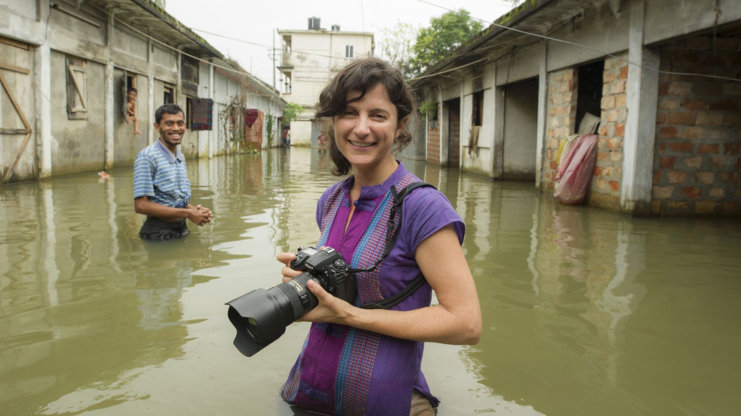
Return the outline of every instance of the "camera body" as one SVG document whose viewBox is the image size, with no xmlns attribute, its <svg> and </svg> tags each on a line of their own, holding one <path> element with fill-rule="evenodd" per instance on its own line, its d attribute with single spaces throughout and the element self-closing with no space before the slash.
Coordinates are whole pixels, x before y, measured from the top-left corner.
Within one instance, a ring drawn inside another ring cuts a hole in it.
<svg viewBox="0 0 741 416">
<path fill-rule="evenodd" d="M 280 337 L 285 331 L 286 327 L 318 304 L 318 300 L 307 288 L 308 280 L 315 280 L 329 293 L 350 303 L 355 302 L 356 292 L 355 276 L 349 272 L 349 267 L 340 253 L 329 247 L 319 249 L 308 247 L 299 249 L 295 259 L 289 264 L 292 269 L 305 272 L 295 278 L 269 289 L 257 289 L 226 303 L 229 307 L 228 317 L 238 332 L 233 343 L 241 353 L 250 357 Z"/>
<path fill-rule="evenodd" d="M 348 272 L 349 267 L 340 253 L 329 247 L 318 249 L 311 247 L 299 248 L 295 259 L 290 263 L 290 267 L 295 270 L 306 271 L 329 293 L 350 303 L 354 302 L 356 295 L 356 284 L 354 276 Z"/>
</svg>

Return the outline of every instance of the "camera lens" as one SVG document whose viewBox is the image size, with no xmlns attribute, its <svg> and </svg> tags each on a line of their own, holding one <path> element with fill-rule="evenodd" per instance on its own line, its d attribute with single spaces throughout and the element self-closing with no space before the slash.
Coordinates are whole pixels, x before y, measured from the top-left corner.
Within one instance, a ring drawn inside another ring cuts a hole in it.
<svg viewBox="0 0 741 416">
<path fill-rule="evenodd" d="M 311 276 L 309 273 L 303 273 L 294 279 L 269 289 L 257 289 L 227 303 L 229 307 L 228 316 L 231 322 L 237 330 L 237 334 L 234 340 L 234 344 L 241 353 L 250 357 L 280 337 L 285 331 L 286 327 L 298 318 L 315 307 L 318 302 L 316 298 L 308 289 L 306 285 Z"/>
</svg>

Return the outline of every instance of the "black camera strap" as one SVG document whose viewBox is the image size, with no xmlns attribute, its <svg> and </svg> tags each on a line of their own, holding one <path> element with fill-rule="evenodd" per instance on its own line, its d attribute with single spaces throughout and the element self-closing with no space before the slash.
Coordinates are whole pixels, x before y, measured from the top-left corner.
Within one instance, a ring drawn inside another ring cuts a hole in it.
<svg viewBox="0 0 741 416">
<path fill-rule="evenodd" d="M 371 267 L 363 269 L 350 269 L 349 272 L 353 273 L 373 271 L 388 256 L 395 245 L 401 229 L 402 216 L 401 214 L 403 201 L 405 197 L 417 188 L 426 186 L 435 188 L 433 185 L 423 182 L 411 182 L 398 193 L 394 185 L 391 187 L 394 203 L 391 207 L 388 222 L 384 251 L 381 257 Z M 421 272 L 417 277 L 398 293 L 392 297 L 362 305 L 361 307 L 367 309 L 387 309 L 393 307 L 416 291 L 425 282 L 425 278 Z"/>
</svg>

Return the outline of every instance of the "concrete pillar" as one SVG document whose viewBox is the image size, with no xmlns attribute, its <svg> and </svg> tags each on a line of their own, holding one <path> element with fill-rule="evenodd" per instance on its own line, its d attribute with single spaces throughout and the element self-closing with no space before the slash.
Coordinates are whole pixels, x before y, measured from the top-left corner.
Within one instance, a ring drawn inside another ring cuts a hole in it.
<svg viewBox="0 0 741 416">
<path fill-rule="evenodd" d="M 626 118 L 622 183 L 620 193 L 620 205 L 622 211 L 635 215 L 649 215 L 651 207 L 653 166 L 659 78 L 659 56 L 643 46 L 643 38 L 645 19 L 645 1 L 631 3 L 630 12 L 629 46 L 628 50 L 629 64 L 626 92 L 628 113 Z"/>
<path fill-rule="evenodd" d="M 547 41 L 540 41 L 540 52 L 538 79 L 538 90 L 536 148 L 535 177 L 535 187 L 540 190 L 543 171 L 544 151 L 547 138 L 547 131 L 546 126 L 548 113 L 547 100 L 548 95 L 547 50 Z"/>
<path fill-rule="evenodd" d="M 148 39 L 148 98 L 147 107 L 149 124 L 147 127 L 147 139 L 148 144 L 152 144 L 158 132 L 154 131 L 153 123 L 155 118 L 154 89 L 155 80 L 154 76 L 153 49 L 154 47 L 152 39 Z"/>
<path fill-rule="evenodd" d="M 497 86 L 497 78 L 495 74 L 494 87 L 494 138 L 492 148 L 492 179 L 499 180 L 503 179 L 503 162 L 505 118 L 505 89 L 506 85 Z"/>
<path fill-rule="evenodd" d="M 105 87 L 104 95 L 105 99 L 104 106 L 105 121 L 104 128 L 105 144 L 104 149 L 104 163 L 105 169 L 109 169 L 113 167 L 115 142 L 114 131 L 115 121 L 114 98 L 115 94 L 114 87 L 114 65 L 111 56 L 112 41 L 114 34 L 115 11 L 109 14 L 107 25 L 107 49 L 106 47 L 107 58 L 104 76 L 104 83 Z"/>
<path fill-rule="evenodd" d="M 212 128 L 208 132 L 208 157 L 213 159 L 214 155 L 215 145 L 217 137 L 217 128 L 218 124 L 217 111 L 217 106 L 215 102 L 214 67 L 213 63 L 209 63 L 209 92 L 208 96 L 214 103 L 212 107 Z"/>
<path fill-rule="evenodd" d="M 39 159 L 39 178 L 51 177 L 52 173 L 52 144 L 51 121 L 51 104 L 50 97 L 52 96 L 51 89 L 51 51 L 48 43 L 46 42 L 35 48 L 35 81 L 37 86 L 35 99 L 36 103 L 36 116 L 37 152 Z"/>
</svg>

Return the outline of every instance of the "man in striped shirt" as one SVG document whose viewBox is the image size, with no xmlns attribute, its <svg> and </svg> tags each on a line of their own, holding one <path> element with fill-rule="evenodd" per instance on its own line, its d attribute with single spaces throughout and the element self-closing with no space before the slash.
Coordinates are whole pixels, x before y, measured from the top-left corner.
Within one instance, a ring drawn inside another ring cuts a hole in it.
<svg viewBox="0 0 741 416">
<path fill-rule="evenodd" d="M 135 211 L 148 217 L 140 230 L 140 237 L 149 240 L 167 240 L 186 236 L 189 232 L 186 223 L 186 218 L 200 226 L 210 222 L 212 218 L 211 210 L 200 205 L 190 206 L 191 191 L 184 156 L 177 146 L 181 143 L 185 130 L 184 114 L 181 108 L 174 104 L 165 104 L 156 110 L 154 128 L 161 134 L 158 140 L 138 153 L 134 166 L 134 189 Z"/>
</svg>

